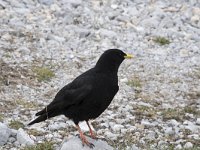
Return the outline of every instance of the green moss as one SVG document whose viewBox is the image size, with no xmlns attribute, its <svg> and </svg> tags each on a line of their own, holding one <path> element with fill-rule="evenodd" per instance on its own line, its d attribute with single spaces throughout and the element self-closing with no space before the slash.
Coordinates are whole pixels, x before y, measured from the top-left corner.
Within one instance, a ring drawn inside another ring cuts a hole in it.
<svg viewBox="0 0 200 150">
<path fill-rule="evenodd" d="M 38 136 L 42 136 L 46 134 L 46 133 L 39 131 L 35 129 L 30 129 L 29 131 L 28 129 L 28 134 L 31 135 Z"/>
<path fill-rule="evenodd" d="M 142 106 L 136 106 L 134 109 L 134 113 L 133 111 L 134 115 L 135 115 L 140 118 L 144 116 L 148 118 L 154 118 L 155 117 L 157 112 L 155 111 L 157 110 L 152 107 Z"/>
<path fill-rule="evenodd" d="M 142 87 L 141 80 L 137 77 L 133 77 L 132 79 L 127 82 L 127 86 L 128 85 L 132 87 L 142 88 L 140 87 Z"/>
<path fill-rule="evenodd" d="M 193 106 L 187 106 L 185 107 L 184 107 L 183 111 L 186 113 L 188 113 L 196 115 L 200 115 L 200 111 L 198 110 L 199 109 Z"/>
<path fill-rule="evenodd" d="M 53 142 L 45 141 L 46 142 L 42 143 L 32 146 L 27 146 L 20 150 L 53 150 L 53 145 L 54 143 Z"/>
<path fill-rule="evenodd" d="M 19 128 L 23 128 L 24 126 L 25 125 L 21 122 L 16 120 L 12 120 L 9 125 L 11 128 L 18 130 Z"/>
<path fill-rule="evenodd" d="M 20 105 L 24 108 L 34 108 L 38 107 L 38 104 L 35 102 L 30 102 L 26 100 L 22 99 L 19 99 L 15 101 L 15 103 L 18 107 Z"/>
<path fill-rule="evenodd" d="M 156 37 L 152 40 L 156 43 L 157 43 L 162 46 L 163 45 L 171 44 L 170 43 L 170 41 L 164 37 Z"/>
<path fill-rule="evenodd" d="M 184 112 L 183 114 L 182 111 L 178 108 L 172 108 L 174 109 L 170 108 L 169 109 L 163 110 L 162 113 L 163 119 L 166 120 L 174 119 L 178 121 L 182 120 L 184 116 Z"/>
<path fill-rule="evenodd" d="M 44 67 L 38 67 L 33 69 L 34 73 L 36 73 L 36 78 L 37 76 L 38 81 L 42 82 L 43 81 L 48 81 L 55 76 L 54 72 L 48 68 Z"/>
<path fill-rule="evenodd" d="M 2 114 L 0 114 L 0 122 L 2 122 L 4 118 L 4 115 Z"/>
</svg>

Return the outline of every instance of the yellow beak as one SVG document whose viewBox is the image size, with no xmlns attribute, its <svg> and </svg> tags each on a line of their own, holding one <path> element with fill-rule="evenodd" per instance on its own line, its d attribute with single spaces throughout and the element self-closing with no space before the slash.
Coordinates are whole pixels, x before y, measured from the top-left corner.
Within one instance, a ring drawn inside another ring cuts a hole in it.
<svg viewBox="0 0 200 150">
<path fill-rule="evenodd" d="M 130 54 L 127 54 L 123 57 L 126 59 L 130 59 L 134 57 L 134 56 Z"/>
</svg>

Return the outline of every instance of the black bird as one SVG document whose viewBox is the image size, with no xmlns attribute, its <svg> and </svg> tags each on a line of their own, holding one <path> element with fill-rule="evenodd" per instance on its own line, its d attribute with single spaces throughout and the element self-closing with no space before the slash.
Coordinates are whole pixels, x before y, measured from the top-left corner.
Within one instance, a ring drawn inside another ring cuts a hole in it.
<svg viewBox="0 0 200 150">
<path fill-rule="evenodd" d="M 79 132 L 83 145 L 85 144 L 91 147 L 94 144 L 89 143 L 78 125 L 80 121 L 86 121 L 89 128 L 90 132 L 92 138 L 96 138 L 88 122 L 90 119 L 94 119 L 98 117 L 109 105 L 117 92 L 119 88 L 118 85 L 118 75 L 117 77 L 118 68 L 125 58 L 132 58 L 132 55 L 126 54 L 122 51 L 117 49 L 109 49 L 102 54 L 94 67 L 90 69 L 76 78 L 70 83 L 62 88 L 56 95 L 53 101 L 47 106 L 42 110 L 35 114 L 39 117 L 28 124 L 31 125 L 40 122 L 55 116 L 60 115 L 64 115 L 70 119 L 72 119 L 76 126 Z"/>
</svg>

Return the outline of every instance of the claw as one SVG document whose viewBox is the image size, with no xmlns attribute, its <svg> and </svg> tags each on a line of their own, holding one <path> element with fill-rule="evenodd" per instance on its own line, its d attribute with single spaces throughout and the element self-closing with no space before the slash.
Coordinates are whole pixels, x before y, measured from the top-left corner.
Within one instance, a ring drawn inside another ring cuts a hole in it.
<svg viewBox="0 0 200 150">
<path fill-rule="evenodd" d="M 88 141 L 84 135 L 83 134 L 83 133 L 80 128 L 78 124 L 77 126 L 80 136 L 79 134 L 79 137 L 81 139 L 83 147 L 85 145 L 85 143 L 88 147 L 93 148 L 94 146 L 95 145 L 89 142 Z"/>
<path fill-rule="evenodd" d="M 93 149 L 94 148 L 94 144 L 91 143 L 86 140 L 87 141 L 82 141 L 82 145 L 85 146 L 85 144 L 89 147 Z"/>
</svg>

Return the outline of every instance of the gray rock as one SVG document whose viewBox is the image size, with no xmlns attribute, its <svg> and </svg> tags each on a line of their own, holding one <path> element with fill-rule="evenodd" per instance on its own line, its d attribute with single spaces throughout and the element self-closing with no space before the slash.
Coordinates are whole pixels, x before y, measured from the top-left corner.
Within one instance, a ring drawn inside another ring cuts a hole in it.
<svg viewBox="0 0 200 150">
<path fill-rule="evenodd" d="M 82 4 L 82 0 L 69 0 L 65 1 L 67 0 L 62 0 L 63 2 L 64 3 L 72 5 L 71 6 L 76 8 L 77 7 Z"/>
<path fill-rule="evenodd" d="M 134 144 L 133 146 L 132 144 L 131 150 L 139 150 L 139 148 Z"/>
<path fill-rule="evenodd" d="M 149 127 L 156 126 L 147 120 L 143 119 L 141 122 L 141 124 L 147 127 Z"/>
<path fill-rule="evenodd" d="M 123 130 L 124 126 L 119 124 L 116 124 L 112 126 L 111 127 L 114 132 L 119 132 L 122 128 Z"/>
<path fill-rule="evenodd" d="M 17 133 L 17 141 L 22 145 L 33 145 L 34 143 L 34 142 L 25 131 L 21 128 L 20 128 Z"/>
<path fill-rule="evenodd" d="M 196 133 L 200 127 L 196 125 L 192 122 L 188 121 L 185 121 L 183 124 L 187 125 L 184 127 L 189 130 L 193 133 Z"/>
<path fill-rule="evenodd" d="M 112 38 L 117 36 L 116 32 L 115 32 L 111 30 L 103 29 L 101 29 L 98 31 L 101 36 L 106 37 Z"/>
<path fill-rule="evenodd" d="M 87 147 L 89 146 L 83 146 L 81 141 L 80 138 L 76 137 L 71 137 L 63 141 L 61 148 L 61 150 L 113 150 L 113 147 L 109 146 L 106 142 L 100 139 L 96 140 L 94 140 L 88 137 L 86 137 L 90 143 L 94 144 L 94 147 L 92 148 Z"/>
<path fill-rule="evenodd" d="M 10 137 L 8 141 L 11 143 L 14 143 L 16 140 L 16 138 L 12 137 Z"/>
<path fill-rule="evenodd" d="M 165 129 L 165 133 L 168 135 L 174 135 L 175 133 L 175 132 L 172 127 L 168 127 Z"/>
<path fill-rule="evenodd" d="M 39 2 L 40 3 L 46 5 L 50 5 L 54 3 L 54 0 L 38 0 Z"/>
<path fill-rule="evenodd" d="M 8 140 L 9 137 L 11 133 L 11 131 L 5 124 L 1 123 L 0 124 L 0 146 L 5 144 Z"/>
<path fill-rule="evenodd" d="M 159 25 L 159 21 L 157 17 L 152 17 L 147 19 L 146 19 L 141 22 L 141 25 L 147 28 L 155 28 Z"/>
<path fill-rule="evenodd" d="M 200 125 L 200 118 L 197 118 L 196 123 L 198 125 Z"/>
<path fill-rule="evenodd" d="M 7 6 L 7 3 L 1 0 L 0 1 L 0 5 L 3 9 L 4 8 Z"/>
</svg>

